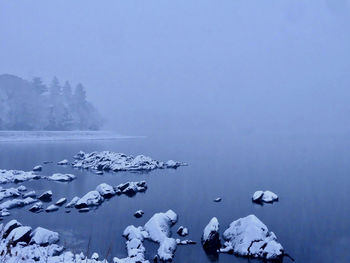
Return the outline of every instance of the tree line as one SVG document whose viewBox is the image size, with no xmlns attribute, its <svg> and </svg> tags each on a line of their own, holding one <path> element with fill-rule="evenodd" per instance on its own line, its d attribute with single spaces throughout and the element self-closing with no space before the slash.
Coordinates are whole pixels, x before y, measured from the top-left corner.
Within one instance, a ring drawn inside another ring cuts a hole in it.
<svg viewBox="0 0 350 263">
<path fill-rule="evenodd" d="M 40 77 L 36 77 L 29 81 L 23 79 L 13 75 L 4 74 L 0 76 L 0 130 L 98 130 L 102 124 L 102 118 L 92 104 L 86 100 L 86 92 L 83 85 L 79 84 L 73 89 L 67 80 L 62 86 L 57 77 L 54 77 L 49 85 L 44 84 Z"/>
</svg>

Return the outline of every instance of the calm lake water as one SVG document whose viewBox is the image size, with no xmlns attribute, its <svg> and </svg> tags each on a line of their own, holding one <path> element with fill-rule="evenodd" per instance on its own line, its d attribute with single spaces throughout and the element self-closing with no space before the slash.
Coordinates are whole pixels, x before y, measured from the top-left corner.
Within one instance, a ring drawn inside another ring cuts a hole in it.
<svg viewBox="0 0 350 263">
<path fill-rule="evenodd" d="M 186 162 L 190 165 L 176 170 L 157 170 L 147 173 L 136 173 L 124 172 L 99 175 L 90 172 L 49 164 L 44 165 L 42 174 L 49 175 L 55 172 L 74 173 L 78 178 L 70 183 L 49 182 L 45 180 L 32 181 L 22 183 L 30 190 L 39 192 L 52 189 L 54 202 L 63 196 L 69 199 L 77 195 L 81 196 L 103 182 L 113 185 L 128 181 L 147 180 L 148 190 L 131 198 L 124 196 L 117 196 L 105 202 L 95 211 L 81 214 L 74 210 L 68 215 L 62 207 L 58 212 L 34 214 L 27 211 L 29 207 L 11 210 L 11 216 L 4 219 L 4 223 L 13 218 L 33 227 L 40 226 L 59 232 L 62 244 L 73 251 L 98 252 L 101 257 L 111 256 L 125 257 L 127 253 L 122 232 L 129 224 L 142 225 L 155 213 L 173 209 L 179 216 L 178 222 L 173 228 L 173 237 L 178 237 L 176 230 L 181 224 L 189 228 L 189 239 L 197 241 L 197 245 L 178 246 L 173 262 L 259 262 L 221 253 L 218 258 L 207 256 L 201 247 L 200 240 L 203 229 L 212 217 L 216 216 L 220 221 L 221 234 L 232 221 L 253 213 L 274 232 L 285 249 L 298 262 L 336 263 L 350 262 L 350 135 L 253 135 L 219 133 L 177 134 L 158 135 L 153 137 L 94 141 L 84 140 L 78 141 L 4 142 L 0 143 L 0 169 L 30 170 L 36 165 L 49 161 L 72 160 L 72 156 L 81 150 L 86 152 L 108 150 L 134 155 L 144 154 L 159 160 L 173 159 Z M 279 195 L 280 201 L 272 205 L 254 205 L 251 201 L 251 197 L 255 190 L 271 190 Z M 145 241 L 146 255 L 150 260 L 155 255 L 158 245 Z M 134 211 L 144 209 L 145 215 L 137 220 L 133 215 Z M 215 197 L 222 197 L 222 202 L 218 203 L 212 202 Z M 287 257 L 283 262 L 292 262 Z"/>
</svg>

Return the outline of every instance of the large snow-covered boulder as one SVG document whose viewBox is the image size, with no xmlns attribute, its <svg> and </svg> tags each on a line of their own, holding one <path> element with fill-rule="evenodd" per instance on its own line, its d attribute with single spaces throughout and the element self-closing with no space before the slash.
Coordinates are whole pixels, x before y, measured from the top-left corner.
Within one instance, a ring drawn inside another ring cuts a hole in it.
<svg viewBox="0 0 350 263">
<path fill-rule="evenodd" d="M 211 251 L 215 251 L 220 248 L 221 242 L 220 243 L 219 226 L 219 222 L 217 218 L 215 217 L 213 217 L 204 229 L 202 237 L 202 241 L 203 247 L 205 250 Z"/>
<path fill-rule="evenodd" d="M 76 177 L 75 175 L 71 174 L 64 174 L 60 173 L 56 173 L 48 177 L 49 180 L 56 181 L 65 182 L 69 182 L 75 179 Z"/>
<path fill-rule="evenodd" d="M 7 237 L 6 240 L 12 244 L 15 245 L 19 242 L 25 242 L 26 244 L 29 243 L 30 239 L 30 235 L 32 228 L 27 226 L 21 226 L 14 228 Z"/>
<path fill-rule="evenodd" d="M 59 235 L 58 233 L 41 227 L 37 227 L 31 234 L 31 237 L 30 244 L 39 244 L 37 245 L 45 246 L 53 244 L 58 242 L 59 240 Z"/>
<path fill-rule="evenodd" d="M 2 234 L 3 232 L 2 238 L 7 238 L 7 237 L 13 229 L 17 228 L 18 227 L 22 226 L 22 224 L 16 220 L 14 219 L 10 221 L 4 226 L 4 228 L 2 230 Z"/>
<path fill-rule="evenodd" d="M 270 191 L 257 191 L 253 194 L 252 201 L 258 203 L 264 203 L 262 202 L 268 203 L 272 203 L 279 200 L 278 196 L 276 194 Z"/>
<path fill-rule="evenodd" d="M 38 171 L 42 171 L 42 166 L 40 165 L 36 165 L 38 166 L 33 167 L 33 169 L 31 169 L 35 172 Z"/>
<path fill-rule="evenodd" d="M 22 207 L 33 203 L 37 201 L 37 200 L 30 197 L 28 197 L 24 199 L 14 199 L 6 201 L 0 204 L 0 210 L 7 209 L 11 209 L 19 207 Z"/>
<path fill-rule="evenodd" d="M 99 185 L 96 188 L 96 189 L 100 194 L 102 196 L 106 198 L 108 198 L 114 196 L 116 193 L 113 187 L 105 183 L 103 183 Z"/>
<path fill-rule="evenodd" d="M 12 188 L 3 189 L 2 187 L 0 190 L 0 200 L 1 202 L 4 198 L 17 197 L 21 195 L 20 190 L 21 192 L 21 188 L 20 187 L 16 188 L 10 187 Z"/>
<path fill-rule="evenodd" d="M 284 252 L 283 248 L 281 244 L 277 242 L 277 238 L 273 232 L 269 232 L 267 226 L 260 221 L 255 215 L 249 215 L 249 216 L 242 218 L 232 222 L 227 230 L 224 232 L 223 237 L 226 241 L 223 248 L 219 251 L 224 252 L 232 252 L 237 255 L 242 256 L 272 260 L 281 258 L 283 256 Z"/>
<path fill-rule="evenodd" d="M 98 191 L 94 190 L 92 191 L 91 191 L 86 194 L 76 202 L 75 207 L 79 209 L 91 206 L 97 206 L 101 204 L 104 200 L 104 199 L 100 194 Z"/>
<path fill-rule="evenodd" d="M 36 174 L 32 171 L 27 172 L 18 170 L 0 170 L 0 184 L 11 183 L 17 183 L 35 179 L 39 179 L 42 177 L 41 176 Z"/>
<path fill-rule="evenodd" d="M 176 168 L 185 164 L 180 162 L 170 161 L 164 163 L 153 159 L 147 156 L 141 155 L 135 156 L 127 156 L 126 154 L 107 151 L 99 152 L 85 153 L 81 151 L 73 157 L 76 159 L 73 163 L 73 166 L 77 168 L 91 169 L 100 171 L 104 170 L 121 171 L 147 171 L 156 169 L 171 168 Z"/>
</svg>

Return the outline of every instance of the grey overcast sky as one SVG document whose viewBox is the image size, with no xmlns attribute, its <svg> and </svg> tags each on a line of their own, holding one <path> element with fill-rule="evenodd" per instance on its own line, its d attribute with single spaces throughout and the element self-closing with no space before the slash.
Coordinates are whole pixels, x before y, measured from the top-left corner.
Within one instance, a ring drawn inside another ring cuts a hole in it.
<svg viewBox="0 0 350 263">
<path fill-rule="evenodd" d="M 40 75 L 48 83 L 54 75 L 62 81 L 70 80 L 72 84 L 83 83 L 87 89 L 88 97 L 109 121 L 107 126 L 122 133 L 137 134 L 152 134 L 167 130 L 181 131 L 186 130 L 196 131 L 216 129 L 250 131 L 331 131 L 350 132 L 350 0 L 153 0 L 111 0 L 101 1 L 79 0 L 0 0 L 0 73 L 11 73 L 27 79 Z"/>
</svg>

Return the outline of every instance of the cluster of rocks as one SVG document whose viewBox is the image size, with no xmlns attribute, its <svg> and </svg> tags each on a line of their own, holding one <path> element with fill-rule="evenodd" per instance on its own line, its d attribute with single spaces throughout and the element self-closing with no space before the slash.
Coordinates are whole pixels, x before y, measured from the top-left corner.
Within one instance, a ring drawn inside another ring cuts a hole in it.
<svg viewBox="0 0 350 263">
<path fill-rule="evenodd" d="M 261 204 L 264 203 L 272 203 L 279 200 L 278 196 L 276 194 L 270 191 L 256 191 L 253 195 L 252 200 L 253 202 Z"/>
<path fill-rule="evenodd" d="M 124 230 L 123 235 L 127 240 L 126 243 L 128 257 L 121 259 L 116 257 L 112 259 L 116 263 L 149 263 L 149 261 L 145 259 L 145 248 L 143 244 L 144 239 L 148 239 L 159 244 L 156 257 L 163 261 L 171 260 L 173 258 L 177 245 L 182 245 L 195 244 L 195 242 L 191 240 L 182 240 L 172 238 L 170 228 L 176 223 L 178 218 L 176 213 L 169 209 L 166 213 L 155 213 L 144 226 L 135 227 L 134 225 L 130 225 Z"/>
<path fill-rule="evenodd" d="M 82 253 L 76 255 L 69 251 L 64 251 L 64 247 L 57 244 L 59 241 L 59 233 L 40 227 L 33 230 L 28 226 L 24 226 L 16 220 L 11 220 L 6 225 L 0 224 L 0 261 L 3 262 L 23 263 L 32 262 L 42 263 L 53 262 L 78 263 L 107 263 L 107 260 L 99 261 L 98 253 L 94 253 L 90 260 Z"/>
<path fill-rule="evenodd" d="M 270 260 L 278 260 L 282 258 L 284 254 L 284 250 L 281 244 L 277 242 L 277 238 L 275 234 L 269 231 L 265 224 L 264 224 L 254 215 L 249 215 L 249 216 L 233 221 L 228 228 L 224 231 L 223 235 L 224 243 L 222 247 L 221 243 L 219 229 L 219 222 L 215 217 L 210 220 L 209 224 L 205 227 L 202 238 L 202 243 L 205 250 L 222 252 L 223 253 L 232 253 L 239 256 L 249 257 Z"/>
<path fill-rule="evenodd" d="M 157 169 L 172 168 L 176 168 L 187 164 L 170 160 L 166 162 L 157 161 L 147 156 L 141 155 L 135 156 L 129 156 L 125 154 L 121 153 L 117 153 L 108 151 L 98 152 L 85 153 L 81 151 L 74 156 L 75 161 L 71 164 L 76 168 L 91 169 L 97 171 L 116 171 L 114 172 L 123 171 L 147 171 Z"/>
<path fill-rule="evenodd" d="M 0 170 L 0 184 L 11 183 L 18 183 L 30 180 L 36 179 L 40 179 L 42 177 L 41 176 L 36 174 L 32 171 L 27 172 L 18 170 Z"/>
</svg>

